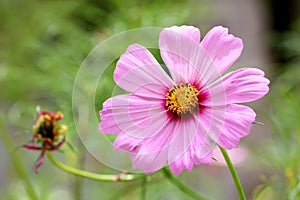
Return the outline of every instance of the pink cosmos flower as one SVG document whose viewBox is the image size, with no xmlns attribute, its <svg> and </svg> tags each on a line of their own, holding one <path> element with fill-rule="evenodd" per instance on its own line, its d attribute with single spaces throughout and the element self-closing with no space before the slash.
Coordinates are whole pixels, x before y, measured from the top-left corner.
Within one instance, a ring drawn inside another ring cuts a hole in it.
<svg viewBox="0 0 300 200">
<path fill-rule="evenodd" d="M 240 55 L 243 47 L 242 40 L 228 33 L 228 29 L 220 26 L 212 28 L 200 43 L 200 30 L 191 26 L 175 26 L 161 30 L 159 40 L 160 54 L 166 66 L 165 71 L 162 67 L 146 48 L 138 44 L 131 45 L 118 61 L 114 74 L 114 80 L 120 87 L 130 93 L 113 97 L 105 101 L 100 112 L 101 122 L 98 129 L 105 134 L 119 134 L 114 143 L 115 149 L 130 152 L 133 168 L 140 168 L 146 173 L 152 173 L 168 164 L 173 174 L 179 175 L 184 169 L 190 171 L 194 165 L 211 162 L 212 158 L 212 150 L 216 143 L 227 150 L 237 147 L 241 138 L 249 134 L 251 124 L 255 119 L 256 113 L 247 106 L 235 104 L 253 101 L 262 97 L 268 92 L 269 79 L 264 78 L 264 72 L 254 68 L 242 68 L 220 77 Z"/>
</svg>

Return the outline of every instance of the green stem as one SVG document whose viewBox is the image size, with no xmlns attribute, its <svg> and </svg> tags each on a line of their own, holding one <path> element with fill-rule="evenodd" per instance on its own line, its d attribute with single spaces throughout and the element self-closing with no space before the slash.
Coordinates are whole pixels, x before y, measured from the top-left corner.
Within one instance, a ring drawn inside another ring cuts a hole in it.
<svg viewBox="0 0 300 200">
<path fill-rule="evenodd" d="M 146 200 L 146 189 L 147 181 L 147 177 L 145 176 L 142 181 L 141 186 L 141 200 Z"/>
<path fill-rule="evenodd" d="M 29 179 L 27 175 L 26 171 L 23 166 L 22 162 L 19 155 L 17 151 L 14 151 L 10 156 L 12 163 L 18 175 L 23 182 L 28 195 L 32 200 L 38 200 L 40 199 L 34 188 Z M 2 139 L 4 145 L 9 153 L 13 151 L 16 147 L 16 146 L 13 141 L 10 137 L 6 129 L 4 124 L 2 115 L 0 115 L 0 135 Z"/>
<path fill-rule="evenodd" d="M 105 174 L 99 174 L 86 171 L 74 168 L 66 165 L 55 159 L 50 152 L 46 152 L 48 158 L 55 166 L 64 171 L 75 175 L 80 176 L 85 178 L 99 181 L 116 182 L 126 182 L 142 179 L 145 175 L 124 174 L 117 175 Z"/>
<path fill-rule="evenodd" d="M 198 200 L 208 200 L 208 198 L 203 196 L 196 192 L 192 189 L 187 186 L 183 183 L 178 180 L 167 168 L 164 168 L 162 169 L 165 175 L 172 184 L 173 184 L 183 192 L 190 196 L 191 197 Z"/>
<path fill-rule="evenodd" d="M 240 199 L 241 200 L 246 200 L 246 197 L 242 186 L 237 173 L 234 167 L 226 150 L 219 146 L 219 147 L 226 162 L 231 174 L 233 179 L 239 195 Z"/>
</svg>

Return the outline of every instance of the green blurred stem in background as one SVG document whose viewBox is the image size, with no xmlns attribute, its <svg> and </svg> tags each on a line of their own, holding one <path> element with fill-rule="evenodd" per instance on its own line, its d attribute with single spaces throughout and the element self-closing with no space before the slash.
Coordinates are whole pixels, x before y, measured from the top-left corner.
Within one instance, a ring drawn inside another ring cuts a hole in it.
<svg viewBox="0 0 300 200">
<path fill-rule="evenodd" d="M 23 182 L 28 195 L 32 200 L 38 200 L 40 199 L 29 179 L 24 168 L 21 160 L 19 155 L 17 151 L 12 151 L 17 148 L 13 141 L 10 137 L 8 133 L 4 124 L 3 116 L 1 114 L 0 116 L 0 135 L 2 139 L 4 145 L 8 152 L 12 156 L 10 156 L 13 166 L 14 166 L 17 173 L 17 174 Z"/>
<path fill-rule="evenodd" d="M 226 150 L 219 146 L 220 149 L 224 158 L 229 169 L 235 184 L 240 198 L 240 200 L 246 200 L 246 197 L 242 186 L 237 173 L 234 167 Z"/>
</svg>

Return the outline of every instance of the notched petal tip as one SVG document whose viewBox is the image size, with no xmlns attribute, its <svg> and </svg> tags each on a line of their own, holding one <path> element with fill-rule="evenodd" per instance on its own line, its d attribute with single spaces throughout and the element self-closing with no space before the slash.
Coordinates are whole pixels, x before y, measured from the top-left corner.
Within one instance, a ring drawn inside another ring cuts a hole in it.
<svg viewBox="0 0 300 200">
<path fill-rule="evenodd" d="M 145 50 L 146 48 L 141 45 L 137 43 L 133 43 L 135 44 L 131 44 L 131 45 L 127 47 L 125 55 L 127 53 L 135 52 L 133 51 Z M 123 53 L 122 57 L 124 55 Z"/>
<path fill-rule="evenodd" d="M 225 28 L 221 26 L 217 26 L 217 27 L 212 28 L 206 35 L 203 40 L 202 39 L 201 45 L 212 59 L 219 70 L 220 75 L 224 72 L 237 60 L 241 53 L 243 48 L 243 40 L 231 34 L 228 34 L 228 28 Z"/>
<path fill-rule="evenodd" d="M 181 171 L 185 170 L 189 172 L 192 171 L 193 167 L 194 164 L 192 163 L 185 163 L 179 162 L 181 163 L 174 163 L 176 162 L 169 164 L 169 167 L 171 171 L 174 175 L 178 176 L 183 172 Z"/>
<path fill-rule="evenodd" d="M 200 30 L 197 28 L 193 26 L 181 25 L 183 26 L 173 26 L 166 28 L 164 28 L 160 34 L 160 40 L 161 40 L 164 34 L 168 34 L 169 39 L 171 39 L 173 33 L 171 32 L 175 32 L 175 34 L 179 34 L 178 33 L 188 38 L 189 39 L 191 39 L 198 43 L 200 42 L 200 36 L 201 38 Z"/>
<path fill-rule="evenodd" d="M 269 86 L 270 81 L 264 76 L 264 72 L 262 70 L 255 68 L 242 68 L 228 73 L 224 76 L 217 82 L 209 87 L 210 94 L 216 98 L 220 95 L 220 98 L 226 95 L 226 104 L 237 103 L 242 103 L 254 101 L 261 98 L 269 92 Z"/>
</svg>

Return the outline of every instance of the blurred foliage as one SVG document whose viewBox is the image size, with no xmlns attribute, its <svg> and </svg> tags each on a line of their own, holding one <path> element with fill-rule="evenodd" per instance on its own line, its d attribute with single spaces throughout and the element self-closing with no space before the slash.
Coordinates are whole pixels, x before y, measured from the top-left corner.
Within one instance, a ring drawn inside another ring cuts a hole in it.
<svg viewBox="0 0 300 200">
<path fill-rule="evenodd" d="M 290 68 L 296 68 L 295 65 L 299 64 L 300 56 L 300 36 L 299 38 L 300 30 L 300 20 L 296 19 L 293 24 L 293 28 L 289 30 L 282 32 L 276 32 L 272 34 L 273 36 L 273 42 L 272 46 L 275 50 L 275 51 L 273 56 L 281 61 L 280 63 L 277 63 L 277 76 L 285 72 L 287 70 L 292 71 L 294 70 Z M 294 81 L 291 78 L 290 81 Z M 281 55 L 276 55 L 279 54 Z"/>
<path fill-rule="evenodd" d="M 266 158 L 277 171 L 277 180 L 271 180 L 263 179 L 264 184 L 263 191 L 258 192 L 259 195 L 264 194 L 272 197 L 262 199 L 287 199 L 291 200 L 300 198 L 300 162 L 299 158 L 300 152 L 300 88 L 300 39 L 300 20 L 298 20 L 293 29 L 282 34 L 283 40 L 277 43 L 277 46 L 280 47 L 282 52 L 285 52 L 285 57 L 289 59 L 283 64 L 278 63 L 281 73 L 275 80 L 272 85 L 270 94 L 268 96 L 267 100 L 270 104 L 270 112 L 266 114 L 270 120 L 272 137 L 269 144 L 266 145 L 264 154 Z"/>
<path fill-rule="evenodd" d="M 16 125 L 27 124 L 33 118 L 31 114 L 37 104 L 42 104 L 49 109 L 63 109 L 71 118 L 71 97 L 74 78 L 81 63 L 96 44 L 113 34 L 133 28 L 147 26 L 168 26 L 185 22 L 189 13 L 189 8 L 185 5 L 185 1 L 181 0 L 174 2 L 169 0 L 147 1 L 132 1 L 106 0 L 96 1 L 90 0 L 68 1 L 8 0 L 2 0 L 0 4 L 0 18 L 3 23 L 0 24 L 0 82 L 1 86 L 0 107 L 2 111 L 12 113 L 13 118 L 12 123 Z"/>
<path fill-rule="evenodd" d="M 106 168 L 91 158 L 86 158 L 86 151 L 79 142 L 73 122 L 72 103 L 72 90 L 77 71 L 85 58 L 96 45 L 116 33 L 134 28 L 150 26 L 157 27 L 162 27 L 186 23 L 190 14 L 191 3 L 183 0 L 158 0 L 154 1 L 148 0 L 144 1 L 134 0 L 129 1 L 115 0 L 79 0 L 75 1 L 35 0 L 0 0 L 0 80 L 1 91 L 0 100 L 0 109 L 5 118 L 6 124 L 17 146 L 32 137 L 22 133 L 27 129 L 29 133 L 34 119 L 36 106 L 40 105 L 42 109 L 53 111 L 61 110 L 64 114 L 64 123 L 69 125 L 68 142 L 74 146 L 76 153 L 66 147 L 63 148 L 64 153 L 63 157 L 68 164 L 79 167 L 84 167 L 85 163 L 89 163 L 87 167 L 93 168 L 97 171 L 118 173 L 111 169 Z M 38 177 L 33 174 L 29 175 L 42 199 L 89 199 L 108 199 L 116 197 L 124 199 L 133 199 L 140 196 L 140 189 L 133 189 L 129 194 L 128 190 L 138 187 L 140 183 L 126 184 L 114 184 L 89 182 L 74 177 L 44 164 Z M 4 199 L 28 199 L 25 191 L 13 168 L 9 168 L 1 163 L 1 170 L 7 172 L 7 177 L 0 180 L 0 193 Z M 97 94 L 97 110 L 99 108 L 115 84 L 112 78 L 112 74 L 115 62 L 107 71 L 105 88 L 101 88 L 101 94 Z M 171 197 L 186 198 L 180 191 L 172 192 L 174 188 L 163 182 L 158 185 L 151 186 L 153 191 L 161 191 L 155 193 L 158 197 L 168 190 Z M 39 153 L 22 150 L 22 156 L 24 164 L 29 173 L 33 164 Z M 120 194 L 114 194 L 117 190 Z M 16 193 L 15 190 L 21 191 Z"/>
<path fill-rule="evenodd" d="M 26 130 L 30 130 L 34 117 L 36 105 L 40 105 L 44 109 L 54 111 L 61 110 L 65 114 L 64 123 L 70 125 L 68 140 L 75 148 L 76 154 L 65 148 L 65 155 L 68 164 L 79 166 L 87 162 L 91 163 L 86 167 L 99 171 L 116 172 L 106 168 L 86 155 L 86 151 L 77 140 L 75 128 L 73 124 L 72 101 L 72 92 L 75 76 L 82 62 L 92 49 L 100 42 L 119 32 L 134 28 L 151 26 L 158 27 L 185 24 L 189 21 L 191 14 L 199 16 L 203 13 L 209 14 L 207 10 L 207 5 L 195 6 L 195 1 L 173 0 L 140 1 L 136 0 L 127 1 L 117 0 L 80 0 L 76 1 L 34 0 L 0 0 L 0 85 L 1 89 L 0 102 L 0 108 L 6 119 L 7 126 L 17 144 L 26 141 L 30 136 L 17 134 Z M 281 70 L 276 74 L 280 75 L 273 84 L 268 99 L 270 110 L 266 115 L 270 118 L 272 139 L 264 148 L 265 157 L 278 172 L 273 179 L 263 178 L 261 183 L 254 192 L 254 199 L 299 199 L 300 183 L 300 102 L 300 69 L 300 21 L 294 24 L 294 29 L 279 36 L 275 34 L 276 46 L 284 56 L 286 61 L 284 65 L 278 63 Z M 140 194 L 140 182 L 130 184 L 116 183 L 112 187 L 111 183 L 98 183 L 79 180 L 46 164 L 41 169 L 39 176 L 28 174 L 43 199 L 79 199 L 83 197 L 87 199 L 117 199 L 137 199 Z M 26 199 L 26 193 L 13 169 L 1 163 L 1 169 L 8 173 L 6 177 L 0 181 L 0 193 L 4 199 Z M 222 198 L 230 185 L 222 187 L 218 176 L 212 180 L 216 172 L 209 173 L 207 169 L 206 175 L 198 171 L 182 175 L 188 180 L 193 180 L 193 187 L 204 188 L 209 191 L 214 191 L 217 184 L 221 191 L 215 191 L 216 199 Z M 153 192 L 146 193 L 147 199 L 160 199 L 164 195 L 165 199 L 184 199 L 188 198 L 167 182 L 163 181 L 146 186 Z M 108 98 L 115 85 L 112 78 L 115 61 L 107 70 L 97 91 L 96 110 L 100 108 L 103 101 Z M 24 164 L 29 171 L 38 153 L 22 151 L 22 156 Z M 154 55 L 159 59 L 159 54 L 153 50 Z M 207 180 L 209 175 L 210 182 L 197 180 Z"/>
</svg>

